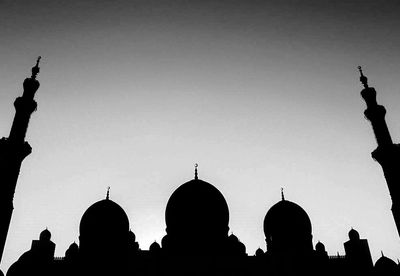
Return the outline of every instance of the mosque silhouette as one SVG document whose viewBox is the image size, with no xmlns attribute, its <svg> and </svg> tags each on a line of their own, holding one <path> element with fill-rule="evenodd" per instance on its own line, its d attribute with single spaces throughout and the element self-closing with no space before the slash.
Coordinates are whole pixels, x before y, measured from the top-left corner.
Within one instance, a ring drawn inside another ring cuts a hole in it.
<svg viewBox="0 0 400 276">
<path fill-rule="evenodd" d="M 229 233 L 229 211 L 227 202 L 221 192 L 211 184 L 199 179 L 196 164 L 194 178 L 178 187 L 169 198 L 165 211 L 166 233 L 160 244 L 154 242 L 147 251 L 140 248 L 134 234 L 130 229 L 128 216 L 120 205 L 110 199 L 108 190 L 105 198 L 91 205 L 82 216 L 79 227 L 79 245 L 73 242 L 66 251 L 64 257 L 54 257 L 55 245 L 51 240 L 51 233 L 47 228 L 41 232 L 38 240 L 33 240 L 30 250 L 26 251 L 7 271 L 7 276 L 26 275 L 138 275 L 154 276 L 163 275 L 370 275 L 398 275 L 400 271 L 399 265 L 383 255 L 373 264 L 367 240 L 362 238 L 354 228 L 349 231 L 349 240 L 344 243 L 345 255 L 329 256 L 320 241 L 313 247 L 312 236 L 312 223 L 305 210 L 295 203 L 285 199 L 283 192 L 281 200 L 270 208 L 264 218 L 264 234 L 267 248 L 265 252 L 259 248 L 254 254 L 248 255 L 244 244 L 234 235 Z M 16 113 L 9 137 L 0 140 L 0 153 L 1 183 L 4 193 L 0 195 L 0 259 L 3 251 L 13 208 L 12 201 L 22 161 L 31 151 L 29 144 L 24 140 L 31 114 L 36 110 L 35 94 L 39 87 L 39 83 L 36 79 L 39 69 L 39 58 L 35 67 L 32 68 L 32 76 L 24 81 L 24 91 L 22 96 L 15 100 Z M 367 80 L 359 67 L 364 88 L 361 93 L 367 104 L 366 116 L 371 122 L 379 146 L 371 155 L 382 165 L 392 198 L 393 204 L 392 212 L 397 226 L 400 225 L 398 206 L 400 196 L 398 187 L 400 170 L 395 169 L 399 159 L 399 146 L 392 143 L 384 118 L 385 112 L 384 107 L 377 104 L 375 90 L 368 86 Z"/>
</svg>

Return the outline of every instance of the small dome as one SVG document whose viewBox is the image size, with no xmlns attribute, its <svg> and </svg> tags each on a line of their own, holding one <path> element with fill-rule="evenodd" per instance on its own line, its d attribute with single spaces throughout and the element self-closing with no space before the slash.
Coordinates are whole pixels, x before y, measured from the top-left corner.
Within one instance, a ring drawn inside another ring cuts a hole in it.
<svg viewBox="0 0 400 276">
<path fill-rule="evenodd" d="M 326 251 L 325 248 L 324 244 L 321 242 L 319 240 L 315 247 L 315 248 L 317 252 L 322 252 L 322 253 Z"/>
<path fill-rule="evenodd" d="M 78 246 L 74 241 L 69 247 L 68 249 L 71 250 L 79 250 L 79 247 Z"/>
<path fill-rule="evenodd" d="M 168 235 L 166 235 L 162 238 L 161 243 L 161 247 L 164 249 L 168 249 L 169 244 L 169 240 Z"/>
<path fill-rule="evenodd" d="M 212 185 L 204 181 L 198 179 L 194 179 L 185 183 L 176 189 L 171 196 L 167 204 L 165 215 L 168 234 L 175 234 L 195 232 L 207 236 L 211 233 L 222 233 L 226 235 L 229 229 L 228 225 L 229 221 L 229 213 L 228 206 L 223 196 L 219 190 Z"/>
<path fill-rule="evenodd" d="M 135 242 L 136 240 L 136 235 L 130 230 L 128 234 L 128 238 L 130 241 Z"/>
<path fill-rule="evenodd" d="M 66 251 L 65 253 L 65 257 L 69 259 L 69 258 L 73 258 L 78 255 L 79 251 L 79 249 L 78 245 L 74 242 L 75 243 L 72 243 Z"/>
<path fill-rule="evenodd" d="M 50 241 L 51 237 L 51 233 L 50 232 L 47 228 L 41 232 L 39 238 L 40 241 Z"/>
<path fill-rule="evenodd" d="M 260 248 L 258 248 L 255 253 L 255 256 L 259 257 L 264 255 L 264 251 Z"/>
<path fill-rule="evenodd" d="M 238 243 L 239 241 L 238 237 L 236 235 L 232 234 L 230 236 L 229 234 L 228 241 L 231 243 Z"/>
<path fill-rule="evenodd" d="M 153 252 L 158 252 L 161 248 L 159 244 L 155 241 L 150 245 L 149 250 Z"/>
<path fill-rule="evenodd" d="M 129 221 L 127 216 L 125 212 L 118 204 L 113 201 L 108 199 L 104 199 L 95 203 L 88 208 L 83 215 L 80 222 L 80 235 L 88 237 L 95 235 L 115 235 L 128 233 L 129 229 Z"/>
<path fill-rule="evenodd" d="M 300 206 L 295 203 L 286 200 L 282 200 L 270 208 L 265 217 L 264 222 L 264 232 L 267 239 L 271 239 L 275 236 L 289 236 L 294 233 L 300 235 L 311 235 L 312 231 L 312 227 L 311 222 L 307 214 Z"/>
<path fill-rule="evenodd" d="M 354 240 L 358 240 L 360 239 L 360 235 L 359 235 L 358 231 L 357 231 L 354 229 L 352 227 L 348 234 L 349 240 L 353 241 Z"/>
<path fill-rule="evenodd" d="M 398 270 L 397 265 L 394 261 L 387 257 L 382 255 L 376 262 L 374 268 L 377 272 L 386 273 L 392 273 L 394 274 Z M 385 275 L 391 275 L 393 274 L 382 274 Z"/>
</svg>

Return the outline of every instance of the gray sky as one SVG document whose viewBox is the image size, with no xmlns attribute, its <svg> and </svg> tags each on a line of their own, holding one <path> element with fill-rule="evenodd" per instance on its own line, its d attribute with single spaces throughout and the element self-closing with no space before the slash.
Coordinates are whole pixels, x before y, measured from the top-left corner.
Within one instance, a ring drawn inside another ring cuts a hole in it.
<svg viewBox="0 0 400 276">
<path fill-rule="evenodd" d="M 2 264 L 4 270 L 22 254 L 47 226 L 51 232 L 58 256 L 63 256 L 70 243 L 79 239 L 78 226 L 82 214 L 92 203 L 105 197 L 107 186 L 111 186 L 111 198 L 126 210 L 141 247 L 145 249 L 155 240 L 159 241 L 165 232 L 164 212 L 168 198 L 179 185 L 193 178 L 193 163 L 199 163 L 199 177 L 213 184 L 224 194 L 230 209 L 230 228 L 245 244 L 250 255 L 259 247 L 265 249 L 262 223 L 267 210 L 280 199 L 280 187 L 284 187 L 286 198 L 299 204 L 307 211 L 313 224 L 314 244 L 319 240 L 325 244 L 329 254 L 344 253 L 343 244 L 351 227 L 358 230 L 362 238 L 368 238 L 374 261 L 383 253 L 394 260 L 400 257 L 400 243 L 390 210 L 391 202 L 381 168 L 369 155 L 376 146 L 370 124 L 362 117 L 365 106 L 359 94 L 361 86 L 356 66 L 362 65 L 371 85 L 378 90 L 378 101 L 388 109 L 387 121 L 394 140 L 400 136 L 399 51 L 400 5 L 398 1 L 147 1 L 22 1 L 0 0 L 0 128 L 2 136 L 7 136 L 14 116 L 13 100 L 22 93 L 22 80 L 29 75 L 38 54 L 43 56 L 39 78 L 41 86 L 37 94 L 38 110 L 32 116 L 27 138 L 34 152 L 24 161 L 15 196 L 15 208 Z"/>
</svg>

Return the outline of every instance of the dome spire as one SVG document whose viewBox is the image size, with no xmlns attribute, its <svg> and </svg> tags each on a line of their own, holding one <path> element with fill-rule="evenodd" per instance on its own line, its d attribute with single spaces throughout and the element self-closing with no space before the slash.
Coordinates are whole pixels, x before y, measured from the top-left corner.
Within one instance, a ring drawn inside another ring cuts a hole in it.
<svg viewBox="0 0 400 276">
<path fill-rule="evenodd" d="M 107 189 L 106 200 L 109 200 L 109 198 L 110 186 L 108 186 Z"/>
<path fill-rule="evenodd" d="M 358 66 L 358 69 L 360 73 L 360 82 L 363 84 L 364 88 L 368 88 L 368 80 L 367 78 L 363 73 L 361 66 Z"/>
<path fill-rule="evenodd" d="M 285 199 L 284 194 L 284 190 L 281 186 L 281 198 L 283 202 Z"/>
<path fill-rule="evenodd" d="M 38 74 L 40 70 L 39 65 L 40 59 L 41 61 L 41 57 L 40 55 L 37 59 L 36 64 L 33 68 L 32 66 L 32 73 L 31 77 L 32 79 L 36 79 L 37 75 Z"/>
<path fill-rule="evenodd" d="M 194 179 L 197 180 L 198 180 L 198 163 L 195 163 L 194 168 L 195 166 L 195 174 Z"/>
</svg>

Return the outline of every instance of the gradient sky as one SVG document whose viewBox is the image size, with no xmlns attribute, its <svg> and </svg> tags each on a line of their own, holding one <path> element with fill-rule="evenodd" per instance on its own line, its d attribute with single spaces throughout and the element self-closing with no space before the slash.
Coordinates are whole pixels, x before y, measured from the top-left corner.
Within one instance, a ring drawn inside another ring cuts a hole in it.
<svg viewBox="0 0 400 276">
<path fill-rule="evenodd" d="M 313 224 L 313 242 L 323 241 L 330 255 L 344 254 L 343 244 L 351 227 L 358 230 L 362 238 L 368 239 L 373 259 L 379 258 L 381 249 L 391 259 L 400 258 L 400 242 L 390 209 L 391 201 L 381 168 L 369 155 L 376 145 L 371 126 L 364 118 L 365 104 L 359 94 L 361 86 L 356 68 L 360 64 L 378 93 L 378 101 L 388 109 L 387 120 L 394 142 L 400 137 L 400 54 L 400 1 L 394 1 L 161 1 L 137 0 L 133 1 L 43 0 L 32 1 L 0 0 L 0 136 L 8 136 L 14 113 L 13 100 L 22 93 L 22 83 L 39 54 L 43 56 L 39 78 L 41 86 L 36 96 L 38 110 L 32 116 L 27 138 L 34 151 L 23 163 L 14 200 L 15 207 L 1 267 L 4 271 L 26 250 L 43 229 L 48 227 L 56 244 L 56 256 L 63 256 L 70 243 L 78 240 L 79 221 L 84 211 L 93 203 L 105 197 L 107 186 L 111 186 L 111 198 L 124 208 L 142 249 L 146 249 L 155 240 L 159 242 L 165 233 L 164 210 L 169 197 L 178 186 L 193 178 L 193 163 L 199 163 L 199 177 L 215 186 L 224 194 L 230 209 L 230 230 L 246 244 L 248 254 L 265 245 L 262 224 L 267 210 L 280 199 L 280 188 L 284 186 L 286 199 L 296 202 L 306 210 Z"/>
</svg>

